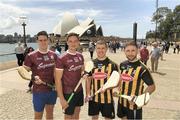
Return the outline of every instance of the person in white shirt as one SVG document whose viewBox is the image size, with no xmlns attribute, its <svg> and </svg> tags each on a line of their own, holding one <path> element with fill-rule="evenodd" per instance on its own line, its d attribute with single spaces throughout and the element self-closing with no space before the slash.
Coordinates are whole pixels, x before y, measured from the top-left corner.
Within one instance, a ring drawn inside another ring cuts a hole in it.
<svg viewBox="0 0 180 120">
<path fill-rule="evenodd" d="M 15 52 L 17 59 L 17 63 L 20 67 L 21 66 L 23 65 L 24 57 L 24 48 L 25 47 L 21 46 L 21 42 L 18 42 L 18 44 L 15 48 Z"/>
<path fill-rule="evenodd" d="M 157 42 L 156 42 L 152 43 L 152 45 L 153 47 L 150 53 L 151 59 L 151 66 L 152 72 L 157 72 L 158 66 L 158 62 L 160 55 L 160 48 L 159 50 Z"/>
</svg>

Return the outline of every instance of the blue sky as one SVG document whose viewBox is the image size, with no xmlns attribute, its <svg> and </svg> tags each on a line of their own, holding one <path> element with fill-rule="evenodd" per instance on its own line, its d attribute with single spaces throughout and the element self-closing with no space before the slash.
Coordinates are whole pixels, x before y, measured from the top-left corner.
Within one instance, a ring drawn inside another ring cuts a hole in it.
<svg viewBox="0 0 180 120">
<path fill-rule="evenodd" d="M 0 0 L 0 33 L 5 34 L 13 34 L 15 31 L 22 35 L 22 26 L 18 22 L 18 18 L 21 16 L 27 16 L 28 20 L 26 33 L 28 34 L 35 35 L 38 31 L 45 30 L 51 33 L 53 29 L 58 23 L 62 18 L 64 12 L 68 11 L 73 13 L 77 18 L 80 22 L 84 20 L 88 17 L 94 19 L 96 24 L 102 26 L 104 34 L 108 36 L 111 35 L 122 37 L 132 37 L 132 27 L 134 22 L 138 22 L 138 38 L 144 38 L 147 31 L 154 30 L 155 26 L 151 21 L 152 15 L 155 10 L 155 6 L 156 0 Z M 180 4 L 180 0 L 159 0 L 159 7 L 165 6 L 171 9 Z"/>
</svg>

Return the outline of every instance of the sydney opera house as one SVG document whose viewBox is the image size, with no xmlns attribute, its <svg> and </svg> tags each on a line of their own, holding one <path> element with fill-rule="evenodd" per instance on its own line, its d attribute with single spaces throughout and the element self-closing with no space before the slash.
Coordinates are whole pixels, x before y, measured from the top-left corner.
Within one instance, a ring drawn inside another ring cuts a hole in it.
<svg viewBox="0 0 180 120">
<path fill-rule="evenodd" d="M 57 43 L 57 42 L 61 44 L 62 45 L 64 45 L 66 41 L 66 35 L 72 32 L 78 34 L 80 38 L 81 44 L 82 45 L 85 47 L 87 47 L 90 40 L 95 42 L 99 40 L 104 40 L 108 42 L 109 41 L 116 40 L 114 41 L 121 40 L 127 40 L 127 38 L 125 39 L 114 36 L 103 36 L 103 31 L 101 25 L 96 25 L 94 20 L 90 18 L 88 18 L 85 20 L 81 22 L 79 22 L 77 18 L 72 13 L 66 12 L 63 16 L 59 23 L 54 27 L 52 34 L 50 34 L 50 37 L 51 43 Z"/>
<path fill-rule="evenodd" d="M 53 30 L 53 34 L 52 35 L 56 37 L 55 39 L 57 39 L 57 37 L 59 37 L 61 41 L 67 34 L 74 32 L 72 33 L 76 33 L 78 34 L 80 38 L 87 37 L 92 37 L 103 36 L 102 26 L 101 28 L 100 24 L 98 27 L 95 23 L 93 19 L 88 18 L 80 23 L 79 22 L 77 18 L 72 14 L 68 12 L 66 12 L 63 16 L 61 21 L 55 26 Z"/>
</svg>

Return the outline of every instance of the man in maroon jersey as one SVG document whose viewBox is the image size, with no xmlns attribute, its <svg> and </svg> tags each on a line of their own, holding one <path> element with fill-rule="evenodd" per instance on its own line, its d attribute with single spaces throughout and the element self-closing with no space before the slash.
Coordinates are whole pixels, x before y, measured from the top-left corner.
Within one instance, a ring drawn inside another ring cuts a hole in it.
<svg viewBox="0 0 180 120">
<path fill-rule="evenodd" d="M 46 109 L 46 119 L 53 119 L 53 111 L 54 105 L 56 102 L 57 95 L 56 91 L 52 90 L 52 88 L 48 87 L 49 86 L 42 84 L 45 83 L 54 84 L 54 75 L 53 77 L 54 72 L 55 62 L 57 58 L 56 54 L 52 51 L 48 50 L 48 35 L 46 31 L 42 31 L 37 34 L 37 41 L 39 49 L 28 54 L 25 59 L 24 66 L 28 71 L 30 70 L 32 71 L 33 85 L 33 104 L 35 113 L 34 114 L 35 119 L 42 119 L 44 108 Z"/>
<path fill-rule="evenodd" d="M 67 101 L 77 84 L 81 78 L 81 74 L 84 69 L 84 59 L 81 53 L 77 52 L 76 49 L 78 48 L 79 44 L 79 39 L 78 35 L 74 33 L 70 33 L 69 35 L 68 33 L 67 40 L 68 50 L 62 55 L 58 58 L 56 62 L 55 79 L 56 87 L 58 95 L 60 99 L 60 103 L 62 107 L 62 109 L 65 109 L 65 112 L 64 119 L 79 119 L 80 108 L 83 104 L 83 100 L 84 98 L 82 86 L 81 84 L 80 86 L 75 93 L 74 97 L 72 99 L 69 103 Z"/>
<path fill-rule="evenodd" d="M 146 45 L 145 44 L 141 50 L 140 48 L 140 59 L 146 66 L 147 64 L 147 62 L 149 58 L 149 52 Z"/>
</svg>

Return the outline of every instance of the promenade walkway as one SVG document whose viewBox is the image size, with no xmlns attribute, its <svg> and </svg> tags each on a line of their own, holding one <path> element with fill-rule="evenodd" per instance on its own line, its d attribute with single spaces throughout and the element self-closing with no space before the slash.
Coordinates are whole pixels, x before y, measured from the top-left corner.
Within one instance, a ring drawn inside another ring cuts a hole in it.
<svg viewBox="0 0 180 120">
<path fill-rule="evenodd" d="M 147 106 L 144 107 L 143 112 L 143 118 L 146 119 L 180 119 L 180 63 L 180 54 L 172 54 L 171 50 L 169 54 L 164 54 L 165 61 L 160 61 L 159 66 L 159 73 L 152 73 L 152 75 L 155 81 L 156 85 L 156 91 L 152 94 L 151 99 Z M 16 68 L 0 71 L 0 119 L 33 119 L 33 111 L 31 94 L 25 92 L 28 87 L 28 81 L 22 79 L 18 74 Z M 124 60 L 125 60 L 125 56 L 124 53 L 119 50 L 118 50 L 116 54 L 108 52 L 108 56 L 118 64 Z M 63 114 L 58 100 L 57 99 L 57 103 L 55 107 L 54 114 L 55 119 L 63 119 Z M 80 119 L 85 120 L 91 119 L 89 118 L 87 114 L 87 104 L 85 104 L 82 108 Z M 90 60 L 90 57 L 88 52 L 84 52 L 83 54 L 86 61 Z M 150 61 L 148 61 L 148 67 L 150 67 Z M 115 103 L 117 106 L 117 99 L 115 99 L 116 103 Z M 118 119 L 117 116 L 116 119 Z"/>
</svg>

